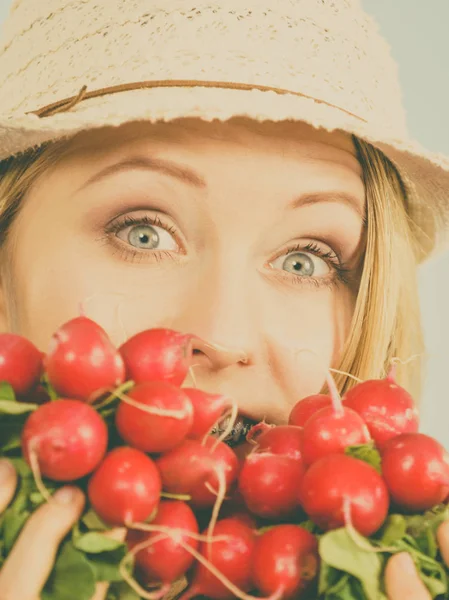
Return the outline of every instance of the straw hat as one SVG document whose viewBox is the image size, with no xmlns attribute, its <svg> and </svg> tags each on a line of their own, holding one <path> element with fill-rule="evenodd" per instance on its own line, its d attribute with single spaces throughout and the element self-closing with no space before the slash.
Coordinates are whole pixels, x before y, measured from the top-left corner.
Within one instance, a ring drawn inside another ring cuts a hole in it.
<svg viewBox="0 0 449 600">
<path fill-rule="evenodd" d="M 357 0 L 189 0 L 16 0 L 5 24 L 0 51 L 0 160 L 39 144 L 73 134 L 83 129 L 107 125 L 118 125 L 131 120 L 167 121 L 182 117 L 199 117 L 210 122 L 243 115 L 261 121 L 300 120 L 328 130 L 341 129 L 363 138 L 384 152 L 398 168 L 408 192 L 410 214 L 416 226 L 424 257 L 442 250 L 449 241 L 449 158 L 426 151 L 408 135 L 399 86 L 397 68 L 390 55 L 389 47 L 379 34 L 375 22 L 364 13 Z"/>
</svg>

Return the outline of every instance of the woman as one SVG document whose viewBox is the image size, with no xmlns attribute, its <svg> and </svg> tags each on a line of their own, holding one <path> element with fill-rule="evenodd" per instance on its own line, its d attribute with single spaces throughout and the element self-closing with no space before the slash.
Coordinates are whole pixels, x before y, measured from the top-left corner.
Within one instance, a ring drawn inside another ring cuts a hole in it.
<svg viewBox="0 0 449 600">
<path fill-rule="evenodd" d="M 187 0 L 167 2 L 125 1 L 16 0 L 0 57 L 1 114 L 0 133 L 1 328 L 25 334 L 44 350 L 55 327 L 77 314 L 81 302 L 88 315 L 100 322 L 117 343 L 137 331 L 157 325 L 193 332 L 210 343 L 207 349 L 197 348 L 195 374 L 199 388 L 230 394 L 239 402 L 241 419 L 263 419 L 284 423 L 294 402 L 323 388 L 326 368 L 332 367 L 364 379 L 383 376 L 393 357 L 406 358 L 423 352 L 415 274 L 418 264 L 443 247 L 449 202 L 449 160 L 431 155 L 408 139 L 394 65 L 372 21 L 351 0 L 259 0 L 252 2 L 191 3 Z M 37 599 L 51 567 L 59 543 L 82 511 L 84 499 L 78 489 L 64 488 L 57 502 L 44 506 L 30 519 L 0 574 L 0 599 Z M 391 558 L 385 574 L 389 600 L 425 600 L 430 597 L 407 553 Z M 417 362 L 400 367 L 400 381 L 419 399 L 421 375 Z M 13 495 L 16 476 L 8 464 L 2 461 L 1 511 Z M 439 529 L 440 549 L 449 564 L 449 524 Z M 352 385 L 349 376 L 336 376 L 341 393 Z"/>
</svg>

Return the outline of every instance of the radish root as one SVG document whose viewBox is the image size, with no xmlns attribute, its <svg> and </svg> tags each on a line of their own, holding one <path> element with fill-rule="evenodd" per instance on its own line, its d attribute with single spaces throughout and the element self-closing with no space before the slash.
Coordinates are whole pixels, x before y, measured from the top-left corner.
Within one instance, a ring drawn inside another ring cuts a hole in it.
<svg viewBox="0 0 449 600">
<path fill-rule="evenodd" d="M 143 542 L 137 545 L 127 553 L 121 561 L 119 567 L 119 571 L 124 581 L 142 598 L 146 600 L 161 600 L 167 593 L 170 590 L 171 584 L 167 583 L 163 584 L 159 589 L 153 592 L 149 592 L 142 587 L 129 572 L 127 567 L 129 562 L 137 553 L 146 548 L 167 537 L 167 534 L 161 533 L 161 534 Z"/>
<path fill-rule="evenodd" d="M 217 476 L 218 482 L 218 493 L 213 508 L 207 532 L 207 540 L 209 551 L 210 553 L 210 546 L 213 535 L 214 530 L 219 516 L 219 513 L 226 495 L 226 479 L 224 469 L 218 467 L 215 472 Z"/>
<path fill-rule="evenodd" d="M 362 383 L 364 381 L 363 380 L 347 372 L 332 368 L 328 368 L 329 371 L 339 374 L 344 375 L 352 379 L 358 383 Z"/>
<path fill-rule="evenodd" d="M 185 411 L 177 410 L 166 410 L 155 407 L 151 407 L 137 401 L 131 398 L 127 395 L 120 392 L 116 390 L 115 395 L 122 401 L 140 410 L 149 414 L 181 420 L 188 416 Z"/>
<path fill-rule="evenodd" d="M 46 501 L 46 502 L 50 502 L 52 498 L 51 495 L 45 486 L 42 479 L 39 465 L 37 453 L 35 449 L 38 440 L 32 440 L 29 445 L 29 453 L 30 465 L 36 486 L 39 492 Z"/>
<path fill-rule="evenodd" d="M 376 547 L 372 545 L 357 531 L 352 522 L 351 507 L 351 501 L 349 497 L 345 497 L 343 501 L 343 513 L 346 531 L 353 542 L 359 549 L 372 553 L 379 553 L 388 552 L 393 553 L 397 552 L 397 548 L 382 546 Z"/>
<path fill-rule="evenodd" d="M 165 537 L 171 537 L 177 544 L 182 536 L 188 537 L 196 541 L 202 542 L 206 542 L 210 541 L 215 542 L 224 541 L 228 541 L 230 536 L 226 535 L 214 536 L 211 540 L 209 535 L 198 534 L 179 528 L 174 528 L 162 525 L 155 525 L 143 523 L 126 522 L 126 527 L 130 529 L 153 533 L 158 533 Z M 142 544 L 148 542 L 146 539 L 146 542 L 142 542 Z M 160 537 L 157 536 L 159 542 Z"/>
<path fill-rule="evenodd" d="M 258 598 L 244 592 L 237 587 L 216 568 L 211 562 L 181 540 L 178 543 L 195 558 L 200 563 L 206 568 L 237 598 L 241 600 L 263 600 L 260 598 Z M 279 589 L 273 594 L 263 599 L 264 600 L 281 600 L 283 595 L 283 589 Z M 180 600 L 187 600 L 193 597 L 188 590 L 182 595 Z"/>
<path fill-rule="evenodd" d="M 343 414 L 343 408 L 342 401 L 334 380 L 331 374 L 328 371 L 326 374 L 326 381 L 330 392 L 332 403 L 333 409 L 336 414 Z"/>
</svg>

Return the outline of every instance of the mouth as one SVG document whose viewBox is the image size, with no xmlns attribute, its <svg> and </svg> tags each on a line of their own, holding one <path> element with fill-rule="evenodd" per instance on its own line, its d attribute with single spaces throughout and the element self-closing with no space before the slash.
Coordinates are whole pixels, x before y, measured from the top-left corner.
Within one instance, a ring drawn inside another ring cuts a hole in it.
<svg viewBox="0 0 449 600">
<path fill-rule="evenodd" d="M 242 444 L 246 442 L 246 437 L 253 426 L 256 425 L 257 422 L 243 415 L 239 415 L 228 434 L 222 441 L 232 448 Z M 216 427 L 211 430 L 211 435 L 218 438 L 228 429 L 231 416 L 227 416 L 218 423 Z"/>
</svg>

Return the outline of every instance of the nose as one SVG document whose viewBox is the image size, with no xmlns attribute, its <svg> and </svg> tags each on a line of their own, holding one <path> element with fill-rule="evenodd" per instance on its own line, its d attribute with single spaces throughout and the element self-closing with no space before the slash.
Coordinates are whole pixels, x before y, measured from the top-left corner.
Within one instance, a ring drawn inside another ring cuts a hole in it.
<svg viewBox="0 0 449 600">
<path fill-rule="evenodd" d="M 238 363 L 245 364 L 249 363 L 249 357 L 247 353 L 241 349 L 226 347 L 198 337 L 194 336 L 192 340 L 192 346 L 194 358 L 194 365 L 208 366 L 215 370 L 223 369 Z"/>
<path fill-rule="evenodd" d="M 177 312 L 171 324 L 171 328 L 193 334 L 194 363 L 210 370 L 219 370 L 235 365 L 241 366 L 254 364 L 257 351 L 261 346 L 259 338 L 260 330 L 258 303 L 261 297 L 238 256 L 234 261 L 232 257 L 223 255 L 222 261 L 216 261 L 214 255 L 189 281 L 189 286 L 185 291 Z"/>
</svg>

